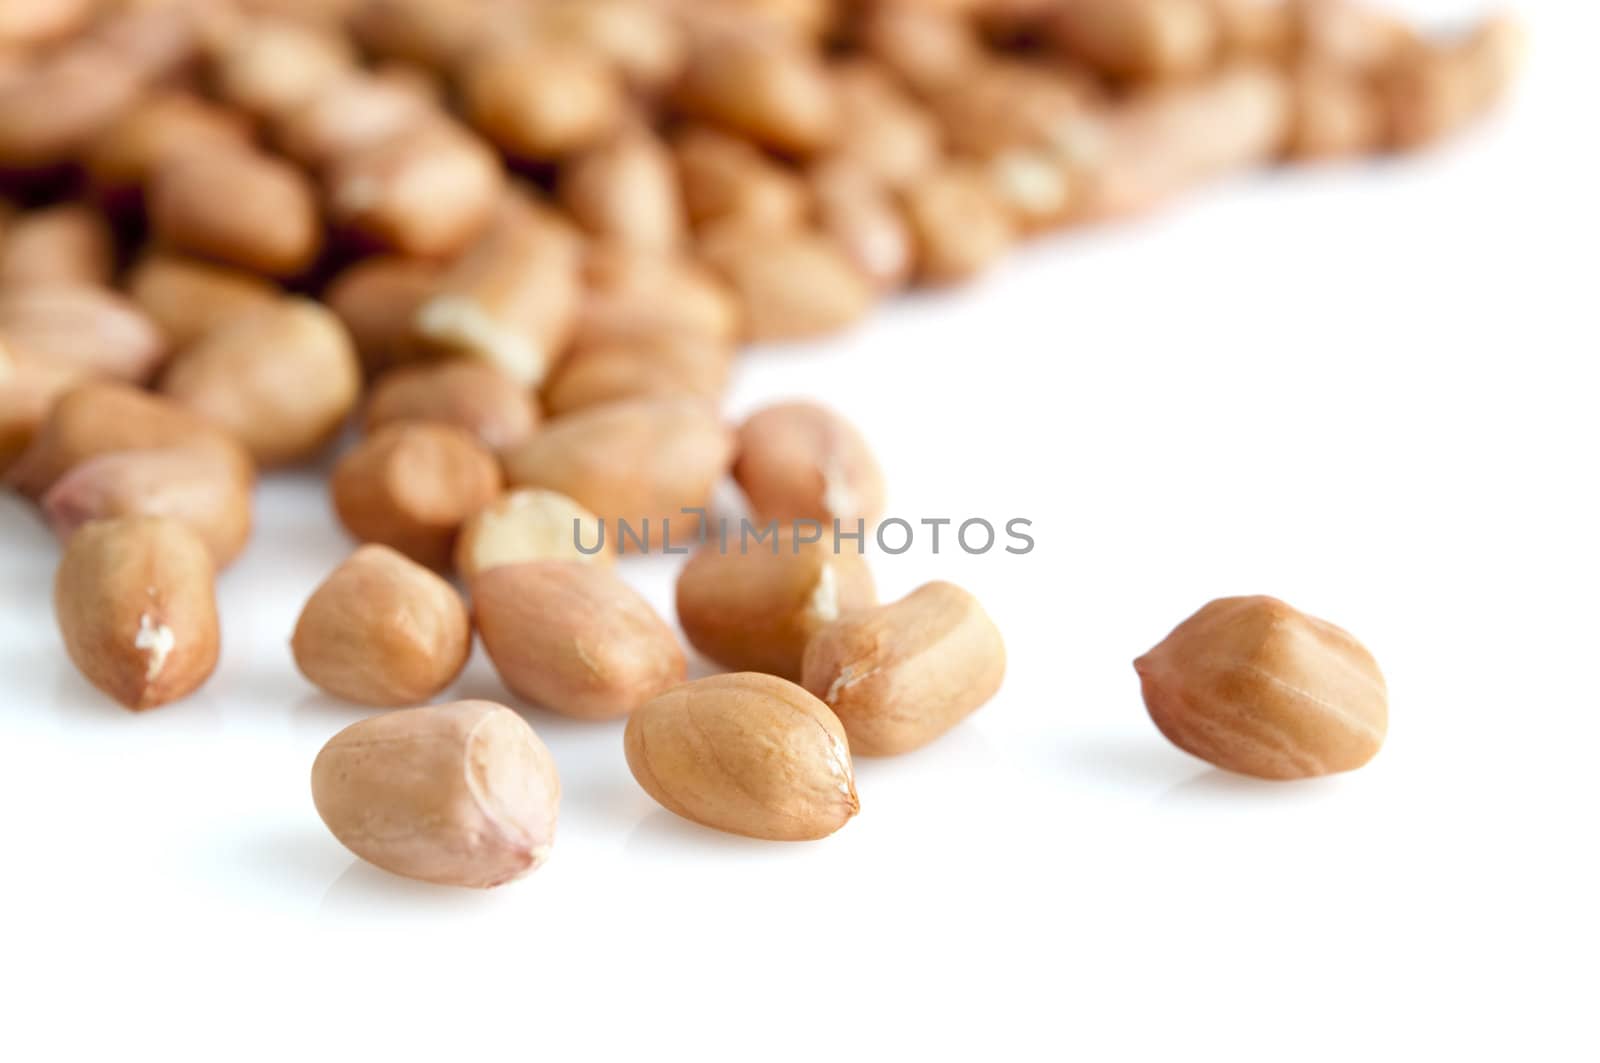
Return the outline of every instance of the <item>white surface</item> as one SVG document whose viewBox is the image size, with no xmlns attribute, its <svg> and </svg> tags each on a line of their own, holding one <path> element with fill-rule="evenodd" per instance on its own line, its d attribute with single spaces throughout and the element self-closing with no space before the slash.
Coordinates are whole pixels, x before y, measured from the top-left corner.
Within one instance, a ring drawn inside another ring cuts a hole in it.
<svg viewBox="0 0 1600 1063">
<path fill-rule="evenodd" d="M 888 469 L 897 515 L 1033 519 L 1038 548 L 1028 556 L 912 553 L 875 562 L 886 597 L 938 576 L 973 588 L 1005 631 L 1012 664 L 1004 692 L 966 726 L 919 755 L 857 765 L 863 813 L 835 837 L 809 846 L 751 842 L 692 827 L 654 806 L 627 774 L 618 726 L 583 725 L 529 712 L 561 766 L 566 795 L 554 858 L 532 878 L 485 895 L 416 885 L 356 863 L 324 830 L 310 804 L 308 766 L 325 738 L 361 714 L 319 696 L 294 672 L 286 640 L 306 594 L 348 549 L 313 474 L 268 483 L 251 554 L 224 578 L 225 656 L 215 679 L 192 701 L 135 717 L 92 692 L 64 660 L 48 608 L 55 547 L 21 503 L 0 498 L 0 797 L 8 857 L 0 886 L 1 1057 L 76 1058 L 94 1047 L 132 1058 L 329 1058 L 336 1048 L 444 1058 L 854 1058 L 879 1052 L 983 1058 L 1595 1058 L 1597 717 L 1596 318 L 1595 16 L 1588 4 L 1547 4 L 1527 87 L 1504 121 L 1438 155 L 1397 164 L 1272 175 L 1204 196 L 1150 221 L 1030 247 L 973 290 L 907 299 L 847 338 L 748 358 L 728 407 L 736 415 L 778 396 L 818 395 L 861 424 Z M 1212 596 L 1271 592 L 1355 631 L 1383 663 L 1392 691 L 1392 735 L 1373 765 L 1348 777 L 1286 786 L 1226 777 L 1170 747 L 1147 721 L 1130 661 Z M 651 559 L 623 570 L 669 616 L 673 563 Z M 454 694 L 502 697 L 480 655 Z"/>
</svg>

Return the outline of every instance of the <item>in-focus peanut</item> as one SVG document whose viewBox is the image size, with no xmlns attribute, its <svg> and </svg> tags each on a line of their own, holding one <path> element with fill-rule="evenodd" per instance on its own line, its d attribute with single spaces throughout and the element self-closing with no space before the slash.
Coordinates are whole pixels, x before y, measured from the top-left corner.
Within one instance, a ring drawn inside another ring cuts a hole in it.
<svg viewBox="0 0 1600 1063">
<path fill-rule="evenodd" d="M 882 472 L 861 434 L 838 414 L 811 402 L 786 402 L 764 408 L 751 415 L 737 430 L 738 455 L 732 471 L 757 517 L 763 520 L 814 520 L 830 527 L 835 519 L 851 526 L 858 518 L 870 523 L 882 514 L 885 490 Z"/>
<path fill-rule="evenodd" d="M 598 518 L 575 501 L 557 492 L 533 488 L 510 490 L 466 520 L 459 533 L 455 549 L 455 570 L 466 578 L 496 566 L 537 561 L 571 561 L 613 564 L 616 557 L 615 543 L 608 541 L 603 548 L 587 554 L 579 546 L 580 541 L 586 549 L 595 541 Z"/>
</svg>

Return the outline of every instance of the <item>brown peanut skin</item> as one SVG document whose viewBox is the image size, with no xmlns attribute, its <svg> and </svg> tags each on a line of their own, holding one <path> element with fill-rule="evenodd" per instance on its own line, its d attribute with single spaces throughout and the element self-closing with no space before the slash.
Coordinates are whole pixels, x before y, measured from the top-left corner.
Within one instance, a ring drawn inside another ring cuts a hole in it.
<svg viewBox="0 0 1600 1063">
<path fill-rule="evenodd" d="M 335 436 L 359 399 L 362 369 L 349 336 L 339 318 L 318 302 L 296 298 L 279 300 L 218 326 L 176 358 L 163 377 L 161 390 L 186 407 L 230 431 L 263 467 L 280 466 L 313 458 Z"/>
<path fill-rule="evenodd" d="M 130 297 L 163 331 L 174 350 L 181 351 L 221 325 L 275 303 L 282 293 L 276 285 L 250 273 L 157 251 L 142 258 L 127 278 Z"/>
<path fill-rule="evenodd" d="M 834 552 L 831 540 L 797 544 L 794 529 L 784 528 L 777 537 L 777 553 L 759 545 L 722 551 L 716 543 L 708 543 L 695 553 L 681 571 L 676 586 L 676 609 L 681 625 L 692 646 L 707 657 L 730 670 L 770 673 L 795 682 L 801 681 L 805 648 L 813 635 L 842 614 L 877 605 L 875 585 L 865 558 L 856 552 Z"/>
<path fill-rule="evenodd" d="M 463 701 L 393 712 L 358 722 L 335 735 L 317 756 L 311 772 L 312 795 L 319 814 L 334 836 L 358 857 L 395 874 L 443 885 L 489 888 L 520 878 L 543 864 L 553 844 L 560 797 L 560 783 L 553 757 L 529 725 L 508 708 L 484 701 Z"/>
<path fill-rule="evenodd" d="M 608 566 L 569 561 L 536 561 L 496 566 L 476 574 L 471 581 L 474 618 L 487 653 L 506 685 L 520 698 L 573 718 L 599 720 L 618 718 L 686 679 L 686 660 L 673 632 L 641 596 L 626 585 Z"/>
<path fill-rule="evenodd" d="M 339 273 L 323 295 L 326 303 L 344 322 L 368 373 L 379 373 L 388 367 L 416 360 L 420 355 L 420 344 L 413 327 L 416 312 L 437 290 L 441 268 L 437 263 L 398 257 L 377 256 L 358 263 Z"/>
<path fill-rule="evenodd" d="M 55 614 L 69 657 L 89 682 L 130 710 L 143 710 L 175 701 L 193 692 L 212 674 L 218 660 L 220 643 L 212 557 L 204 542 L 181 523 L 164 517 L 136 516 L 88 523 L 79 529 L 68 544 L 55 579 Z"/>
<path fill-rule="evenodd" d="M 104 286 L 110 283 L 115 267 L 114 237 L 105 219 L 98 211 L 82 204 L 67 204 L 22 214 L 12 221 L 0 241 L 0 290 L 27 285 L 69 285 Z"/>
<path fill-rule="evenodd" d="M 715 341 L 696 336 L 665 333 L 650 337 L 642 336 L 578 346 L 567 354 L 540 390 L 544 409 L 553 417 L 611 402 L 633 398 L 685 396 L 716 402 L 725 391 L 733 359 L 733 350 Z"/>
<path fill-rule="evenodd" d="M 149 192 L 151 228 L 156 237 L 180 250 L 274 277 L 294 277 L 310 267 L 322 248 L 322 229 L 315 194 L 307 177 L 285 161 L 243 150 L 204 147 L 168 157 L 156 168 Z"/>
<path fill-rule="evenodd" d="M 251 533 L 252 517 L 251 481 L 240 476 L 237 466 L 202 447 L 178 447 L 112 452 L 92 457 L 74 466 L 51 487 L 40 504 L 55 534 L 64 544 L 85 522 L 139 514 L 169 517 L 186 525 L 207 544 L 219 570 L 233 561 L 244 548 Z"/>
<path fill-rule="evenodd" d="M 773 232 L 738 222 L 723 222 L 702 235 L 701 250 L 706 261 L 723 276 L 740 301 L 746 339 L 755 342 L 807 339 L 832 333 L 858 322 L 870 309 L 877 293 L 869 280 L 833 240 L 815 231 Z"/>
<path fill-rule="evenodd" d="M 332 695 L 361 704 L 383 707 L 413 705 L 431 699 L 457 678 L 470 654 L 472 629 L 466 607 L 456 590 L 439 576 L 388 547 L 371 544 L 359 548 L 314 591 L 298 619 L 291 643 L 296 663 L 305 678 Z"/>
<path fill-rule="evenodd" d="M 0 343 L 6 343 L 17 362 L 33 362 L 139 383 L 147 381 L 170 353 L 166 336 L 140 308 L 114 291 L 93 285 L 53 283 L 0 288 Z"/>
<path fill-rule="evenodd" d="M 538 415 L 530 394 L 493 367 L 469 362 L 447 362 L 436 364 L 397 367 L 378 378 L 365 412 L 364 429 L 369 433 L 391 422 L 419 420 L 451 424 L 471 432 L 486 448 L 496 451 L 527 439 L 537 427 Z"/>
<path fill-rule="evenodd" d="M 241 480 L 254 482 L 254 464 L 248 453 L 224 431 L 168 399 L 128 385 L 97 381 L 80 384 L 58 398 L 27 448 L 7 473 L 7 479 L 28 497 L 39 499 L 60 477 L 81 461 L 108 452 L 194 445 L 209 450 L 228 463 Z"/>
<path fill-rule="evenodd" d="M 684 110 L 718 124 L 741 136 L 776 151 L 804 155 L 826 148 L 837 133 L 838 116 L 831 81 L 815 54 L 784 34 L 732 32 L 703 41 L 692 52 L 676 91 L 676 101 Z"/>
<path fill-rule="evenodd" d="M 469 432 L 451 425 L 428 422 L 403 421 L 381 428 L 340 459 L 333 472 L 330 485 L 336 512 L 347 530 L 359 540 L 388 545 L 430 568 L 445 569 L 450 564 L 455 538 L 462 523 L 498 495 L 502 485 L 500 471 L 494 457 Z"/>
<path fill-rule="evenodd" d="M 855 754 L 871 756 L 897 755 L 923 747 L 949 731 L 993 696 L 1003 681 L 1006 659 L 1004 639 L 972 594 L 947 582 L 932 582 L 891 604 L 847 615 L 817 633 L 805 649 L 802 685 L 820 698 L 840 717 Z"/>
<path fill-rule="evenodd" d="M 521 444 L 502 455 L 508 481 L 515 486 L 543 487 L 569 496 L 606 522 L 606 540 L 619 545 L 619 521 L 626 521 L 633 532 L 643 537 L 645 519 L 650 521 L 647 550 L 662 545 L 662 520 L 671 520 L 670 545 L 682 545 L 697 536 L 699 521 L 683 509 L 706 506 L 716 485 L 727 470 L 733 455 L 733 436 L 708 403 L 686 398 L 643 398 L 618 401 L 583 409 L 555 420 Z M 586 544 L 598 532 L 586 530 Z M 630 538 L 628 549 L 639 549 Z"/>
<path fill-rule="evenodd" d="M 1359 769 L 1377 754 L 1387 732 L 1387 689 L 1376 662 L 1362 645 L 1342 629 L 1302 613 L 1271 597 L 1258 596 L 1214 600 L 1174 630 L 1163 642 L 1135 662 L 1147 708 L 1158 729 L 1178 747 L 1225 770 L 1266 779 L 1288 780 Z"/>
<path fill-rule="evenodd" d="M 834 833 L 859 811 L 849 747 L 839 720 L 818 700 L 794 684 L 777 677 L 755 673 L 735 673 L 707 678 L 672 689 L 639 709 L 628 721 L 623 743 L 629 767 L 642 788 L 666 809 L 684 818 L 722 831 L 769 840 L 815 840 Z"/>
<path fill-rule="evenodd" d="M 765 520 L 817 520 L 829 526 L 836 519 L 852 525 L 858 518 L 872 523 L 883 511 L 885 488 L 881 470 L 861 434 L 839 415 L 813 402 L 787 402 L 766 407 L 752 414 L 737 430 L 738 455 L 732 472 L 758 518 Z"/>
</svg>

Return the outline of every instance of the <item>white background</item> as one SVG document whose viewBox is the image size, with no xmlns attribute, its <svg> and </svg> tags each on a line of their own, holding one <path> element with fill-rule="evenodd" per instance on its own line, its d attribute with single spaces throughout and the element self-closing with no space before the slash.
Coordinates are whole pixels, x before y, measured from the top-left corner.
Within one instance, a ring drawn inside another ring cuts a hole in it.
<svg viewBox="0 0 1600 1063">
<path fill-rule="evenodd" d="M 308 767 L 324 740 L 362 714 L 320 696 L 294 672 L 287 637 L 307 593 L 347 550 L 315 473 L 272 480 L 262 490 L 252 551 L 221 583 L 226 645 L 219 673 L 193 700 L 138 716 L 88 689 L 61 653 L 48 602 L 57 548 L 21 502 L 0 497 L 0 981 L 0 1059 L 77 1058 L 92 1046 L 133 1058 L 330 1058 L 336 1051 L 446 1058 L 854 1058 L 866 1055 L 1108 1059 L 1596 1058 L 1596 912 L 1597 576 L 1596 288 L 1600 23 L 1589 3 L 1527 4 L 1536 41 L 1527 82 L 1503 118 L 1439 154 L 1400 162 L 1273 174 L 1216 189 L 1153 219 L 1033 245 L 972 289 L 905 299 L 842 339 L 747 357 L 728 405 L 732 417 L 778 397 L 816 395 L 861 424 L 887 469 L 897 515 L 1032 519 L 1038 547 L 1028 556 L 919 550 L 875 563 L 886 598 L 936 577 L 962 582 L 983 600 L 1006 634 L 1012 663 L 1003 693 L 958 731 L 918 755 L 857 764 L 863 813 L 832 839 L 804 846 L 733 839 L 679 821 L 652 804 L 625 770 L 620 726 L 527 714 L 557 756 L 566 793 L 552 861 L 531 878 L 488 894 L 416 885 L 359 864 L 325 832 L 309 800 Z M 1391 686 L 1391 738 L 1373 765 L 1347 777 L 1285 785 L 1227 777 L 1167 745 L 1146 718 L 1130 662 L 1207 599 L 1268 592 L 1353 630 L 1378 656 Z M 652 558 L 622 571 L 670 616 L 673 561 Z M 504 696 L 480 655 L 452 696 Z"/>
</svg>

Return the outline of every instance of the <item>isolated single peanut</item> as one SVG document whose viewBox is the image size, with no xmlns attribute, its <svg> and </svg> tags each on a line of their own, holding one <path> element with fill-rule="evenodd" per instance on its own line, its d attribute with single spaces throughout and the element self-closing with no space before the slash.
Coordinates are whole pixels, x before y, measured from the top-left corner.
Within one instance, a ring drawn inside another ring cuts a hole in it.
<svg viewBox="0 0 1600 1063">
<path fill-rule="evenodd" d="M 579 345 L 565 357 L 541 389 L 542 404 L 552 418 L 582 409 L 629 398 L 683 396 L 715 401 L 725 392 L 733 357 L 732 348 L 702 337 L 664 332 L 651 339 L 647 336 Z"/>
<path fill-rule="evenodd" d="M 569 223 L 550 211 L 514 196 L 503 202 L 496 219 L 484 236 L 442 275 L 435 291 L 414 312 L 413 327 L 424 349 L 437 355 L 470 359 L 489 364 L 522 386 L 534 385 L 543 379 L 573 330 L 579 302 L 579 242 Z"/>
<path fill-rule="evenodd" d="M 263 467 L 283 465 L 311 458 L 332 440 L 357 402 L 361 385 L 360 365 L 349 338 L 338 318 L 319 303 L 303 299 L 283 299 L 216 327 L 179 355 L 166 372 L 161 383 L 162 391 L 181 404 L 233 433 Z"/>
<path fill-rule="evenodd" d="M 384 425 L 405 420 L 433 421 L 455 425 L 472 433 L 492 452 L 525 440 L 537 427 L 538 414 L 528 392 L 493 367 L 464 360 L 396 367 L 380 377 L 373 388 L 364 417 L 365 430 L 371 432 Z"/>
<path fill-rule="evenodd" d="M 807 646 L 803 664 L 803 685 L 827 704 L 842 722 L 854 753 L 867 756 L 894 755 L 921 748 L 952 729 L 994 695 L 1004 677 L 1006 654 L 1000 633 L 973 595 L 952 584 L 937 581 L 923 586 L 895 603 L 847 614 L 818 632 Z"/>
<path fill-rule="evenodd" d="M 604 520 L 605 538 L 622 549 L 639 549 L 639 544 L 620 539 L 622 521 L 651 549 L 681 546 L 698 536 L 701 520 L 684 509 L 706 507 L 716 484 L 726 472 L 733 457 L 733 436 L 710 405 L 698 400 L 678 398 L 648 399 L 624 400 L 586 408 L 556 420 L 502 456 L 508 480 L 512 485 L 547 488 L 571 497 Z"/>
<path fill-rule="evenodd" d="M 177 700 L 193 692 L 213 673 L 220 651 L 212 556 L 203 541 L 179 521 L 161 517 L 132 516 L 88 523 L 74 534 L 63 555 L 55 581 L 55 615 L 69 656 L 90 683 L 129 709 L 142 710 Z"/>
<path fill-rule="evenodd" d="M 850 750 L 838 719 L 816 698 L 786 680 L 754 672 L 713 676 L 669 690 L 635 711 L 625 730 L 625 750 L 629 767 L 641 787 L 666 809 L 686 819 L 727 832 L 771 840 L 814 840 L 834 833 L 859 811 Z"/>
<path fill-rule="evenodd" d="M 222 325 L 276 303 L 282 294 L 277 285 L 253 274 L 162 251 L 152 251 L 135 264 L 127 280 L 128 293 L 136 304 L 155 322 L 175 350 L 180 351 Z"/>
<path fill-rule="evenodd" d="M 329 167 L 325 180 L 327 214 L 334 225 L 383 250 L 416 257 L 447 257 L 461 252 L 489 225 L 506 183 L 502 165 L 485 143 L 453 121 L 438 114 L 418 124 L 404 126 L 391 135 L 340 155 Z"/>
<path fill-rule="evenodd" d="M 139 515 L 168 517 L 185 525 L 205 542 L 219 570 L 233 561 L 247 544 L 252 526 L 251 482 L 241 477 L 237 465 L 209 449 L 180 446 L 164 448 L 109 452 L 83 460 L 58 479 L 41 500 L 41 508 L 58 538 L 65 544 L 80 526 L 91 521 Z"/>
<path fill-rule="evenodd" d="M 154 323 L 133 303 L 109 289 L 83 284 L 21 285 L 0 291 L 0 340 L 10 347 L 13 358 L 20 362 L 36 361 L 50 367 L 63 368 L 142 383 L 154 373 L 170 352 L 167 340 Z"/>
<path fill-rule="evenodd" d="M 704 544 L 680 571 L 676 587 L 676 611 L 681 625 L 692 646 L 717 664 L 735 671 L 764 672 L 799 682 L 806 645 L 815 633 L 847 612 L 877 605 L 875 586 L 868 565 L 859 553 L 835 550 L 831 540 L 805 541 L 794 526 L 783 526 L 768 545 L 731 541 L 725 546 L 715 541 Z"/>
<path fill-rule="evenodd" d="M 312 768 L 312 794 L 318 813 L 335 837 L 358 857 L 395 874 L 443 885 L 490 888 L 526 875 L 544 863 L 553 844 L 560 799 L 560 783 L 553 757 L 526 721 L 507 708 L 485 701 L 463 701 L 391 712 L 355 723 L 334 736 L 320 751 Z"/>
<path fill-rule="evenodd" d="M 583 719 L 609 719 L 622 716 L 685 679 L 687 662 L 673 632 L 643 598 L 625 584 L 609 566 L 566 561 L 536 561 L 489 567 L 471 579 L 473 616 L 485 648 L 500 677 L 517 697 L 562 714 Z"/>
<path fill-rule="evenodd" d="M 84 204 L 66 204 L 23 214 L 12 221 L 0 239 L 0 290 L 30 285 L 104 286 L 110 283 L 115 267 L 115 248 L 113 235 L 103 215 Z"/>
<path fill-rule="evenodd" d="M 833 240 L 813 231 L 767 232 L 736 225 L 719 227 L 703 237 L 701 249 L 706 261 L 719 271 L 739 298 L 746 338 L 758 342 L 811 338 L 834 332 L 858 321 L 870 308 L 875 295 L 871 284 Z"/>
<path fill-rule="evenodd" d="M 883 511 L 885 490 L 882 472 L 860 432 L 836 413 L 814 403 L 799 401 L 771 405 L 752 414 L 737 430 L 738 453 L 732 472 L 756 516 L 763 520 L 813 520 L 830 527 L 835 519 L 851 527 L 859 519 L 871 524 Z"/>
<path fill-rule="evenodd" d="M 29 445 L 7 473 L 8 478 L 23 494 L 38 500 L 59 477 L 84 460 L 109 452 L 193 445 L 211 451 L 228 464 L 242 481 L 254 480 L 254 463 L 242 446 L 221 429 L 166 398 L 129 385 L 103 381 L 86 381 L 67 390 L 53 403 Z"/>
<path fill-rule="evenodd" d="M 472 630 L 466 607 L 456 590 L 440 576 L 386 546 L 371 544 L 360 547 L 317 587 L 302 610 L 292 638 L 293 655 L 300 672 L 321 689 L 337 697 L 366 705 L 396 707 L 427 701 L 453 682 L 465 665 L 471 649 Z"/>
<path fill-rule="evenodd" d="M 275 277 L 292 277 L 309 268 L 321 249 L 322 231 L 315 194 L 307 177 L 287 162 L 246 150 L 200 148 L 169 156 L 156 167 L 148 193 L 151 227 L 155 236 L 178 250 Z"/>
<path fill-rule="evenodd" d="M 608 541 L 602 549 L 584 552 L 594 546 L 600 519 L 572 499 L 557 492 L 534 488 L 518 488 L 506 492 L 471 516 L 461 527 L 455 547 L 455 568 L 460 575 L 469 578 L 485 570 L 503 565 L 537 561 L 569 561 L 614 564 L 616 557 L 615 543 Z"/>
<path fill-rule="evenodd" d="M 455 537 L 461 524 L 500 494 L 501 472 L 494 458 L 469 432 L 450 425 L 426 422 L 400 422 L 380 428 L 341 458 L 332 474 L 330 486 L 336 513 L 347 530 L 360 541 L 384 544 L 431 568 L 445 569 L 450 563 Z"/>
<path fill-rule="evenodd" d="M 1386 686 L 1375 660 L 1356 639 L 1338 627 L 1302 613 L 1275 599 L 1260 596 L 1220 599 L 1205 606 L 1135 664 L 1151 719 L 1173 744 L 1225 770 L 1270 779 L 1295 779 L 1353 770 L 1375 757 L 1386 736 L 1388 715 Z"/>
</svg>

